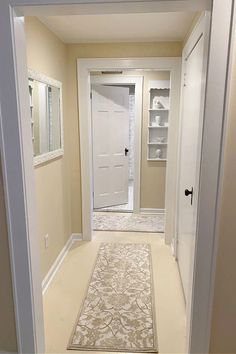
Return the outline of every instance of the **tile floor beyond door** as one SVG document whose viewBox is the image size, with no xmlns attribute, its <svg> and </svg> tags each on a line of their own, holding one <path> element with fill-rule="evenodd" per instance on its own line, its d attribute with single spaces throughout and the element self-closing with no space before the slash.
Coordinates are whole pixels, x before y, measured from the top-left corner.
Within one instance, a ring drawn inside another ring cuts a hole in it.
<svg viewBox="0 0 236 354">
<path fill-rule="evenodd" d="M 186 329 L 185 308 L 177 265 L 173 257 L 169 246 L 164 244 L 163 234 L 157 234 L 111 232 L 98 231 L 94 233 L 94 238 L 92 242 L 76 241 L 69 252 L 62 265 L 44 296 L 45 339 L 47 353 L 69 353 L 78 352 L 66 349 L 74 325 L 92 272 L 99 246 L 101 242 L 146 242 L 151 244 L 152 253 L 156 315 L 159 353 L 184 353 L 185 349 L 185 333 Z"/>
</svg>

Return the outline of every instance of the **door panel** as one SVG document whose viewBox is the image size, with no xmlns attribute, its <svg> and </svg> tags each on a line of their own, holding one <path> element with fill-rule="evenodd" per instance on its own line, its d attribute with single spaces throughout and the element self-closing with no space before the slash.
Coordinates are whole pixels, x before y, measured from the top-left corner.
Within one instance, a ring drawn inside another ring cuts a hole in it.
<svg viewBox="0 0 236 354">
<path fill-rule="evenodd" d="M 189 300 L 192 282 L 194 252 L 196 229 L 197 204 L 199 183 L 199 176 L 198 159 L 200 155 L 200 150 L 202 135 L 202 116 L 201 112 L 202 102 L 203 71 L 204 40 L 202 36 L 199 41 L 193 47 L 191 54 L 185 59 L 185 82 L 183 92 L 182 122 L 181 139 L 180 159 L 179 180 L 178 215 L 178 242 L 177 255 L 180 273 L 181 277 L 186 301 Z M 191 192 L 193 187 L 193 197 L 190 193 L 187 197 L 185 194 L 186 189 Z"/>
<path fill-rule="evenodd" d="M 128 156 L 125 156 L 125 150 L 129 145 L 129 90 L 128 88 L 99 85 L 94 85 L 92 89 L 92 114 L 93 136 L 93 161 L 94 183 L 94 208 L 98 208 L 128 203 Z"/>
</svg>

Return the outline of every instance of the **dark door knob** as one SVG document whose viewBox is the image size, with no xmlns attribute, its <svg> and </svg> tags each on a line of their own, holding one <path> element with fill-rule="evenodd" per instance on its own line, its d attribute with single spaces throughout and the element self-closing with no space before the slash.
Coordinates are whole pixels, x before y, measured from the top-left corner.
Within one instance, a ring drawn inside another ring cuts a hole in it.
<svg viewBox="0 0 236 354">
<path fill-rule="evenodd" d="M 125 156 L 127 156 L 129 151 L 129 149 L 125 148 Z"/>
<path fill-rule="evenodd" d="M 191 190 L 185 189 L 185 196 L 189 197 L 187 196 L 191 195 L 191 206 L 193 202 L 193 186 Z"/>
</svg>

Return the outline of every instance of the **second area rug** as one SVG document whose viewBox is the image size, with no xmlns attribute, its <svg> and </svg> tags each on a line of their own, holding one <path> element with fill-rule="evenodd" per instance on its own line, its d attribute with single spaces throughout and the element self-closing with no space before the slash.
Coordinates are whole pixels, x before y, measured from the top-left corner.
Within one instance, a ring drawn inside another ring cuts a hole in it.
<svg viewBox="0 0 236 354">
<path fill-rule="evenodd" d="M 152 272 L 151 255 L 150 244 L 102 243 L 99 250 L 97 259 L 84 301 L 83 303 L 69 343 L 68 349 L 80 350 L 130 352 L 149 352 L 158 353 L 157 344 Z"/>
<path fill-rule="evenodd" d="M 93 212 L 93 229 L 100 231 L 121 231 L 140 232 L 163 233 L 165 225 L 165 214 L 155 214 L 151 215 L 147 214 L 122 213 L 103 212 Z"/>
</svg>

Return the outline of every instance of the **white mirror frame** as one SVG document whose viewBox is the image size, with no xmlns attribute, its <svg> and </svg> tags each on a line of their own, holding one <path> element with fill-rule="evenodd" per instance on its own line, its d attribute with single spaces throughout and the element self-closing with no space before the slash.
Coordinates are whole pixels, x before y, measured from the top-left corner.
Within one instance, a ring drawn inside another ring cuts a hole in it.
<svg viewBox="0 0 236 354">
<path fill-rule="evenodd" d="M 60 89 L 60 117 L 61 139 L 61 148 L 52 151 L 36 156 L 34 156 L 34 166 L 37 166 L 64 155 L 64 146 L 63 125 L 63 119 L 62 98 L 62 83 L 43 74 L 38 72 L 31 69 L 28 69 L 28 77 L 34 80 L 56 87 Z"/>
</svg>

